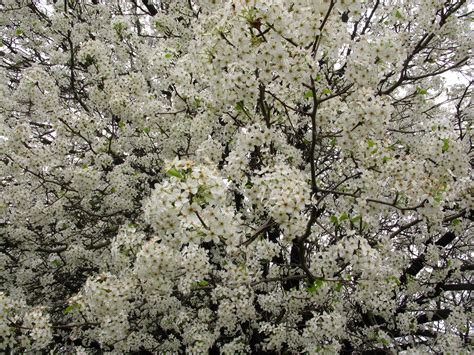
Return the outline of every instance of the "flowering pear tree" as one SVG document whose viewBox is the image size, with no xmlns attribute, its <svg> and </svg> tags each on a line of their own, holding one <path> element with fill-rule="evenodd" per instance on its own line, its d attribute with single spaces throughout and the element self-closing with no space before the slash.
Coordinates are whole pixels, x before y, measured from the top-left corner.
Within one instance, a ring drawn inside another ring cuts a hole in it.
<svg viewBox="0 0 474 355">
<path fill-rule="evenodd" d="M 30 351 L 88 354 L 103 353 L 361 353 L 365 351 L 423 353 L 469 353 L 472 349 L 472 294 L 473 288 L 472 231 L 474 189 L 470 179 L 472 158 L 472 3 L 466 0 L 368 0 L 364 1 L 272 0 L 49 1 L 3 0 L 0 4 L 0 164 L 0 349 L 8 353 Z"/>
</svg>

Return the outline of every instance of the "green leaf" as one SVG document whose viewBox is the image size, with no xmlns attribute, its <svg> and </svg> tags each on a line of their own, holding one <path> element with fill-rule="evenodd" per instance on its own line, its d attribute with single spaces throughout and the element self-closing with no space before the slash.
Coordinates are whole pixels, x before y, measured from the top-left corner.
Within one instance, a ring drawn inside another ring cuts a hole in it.
<svg viewBox="0 0 474 355">
<path fill-rule="evenodd" d="M 137 224 L 133 223 L 129 223 L 128 226 L 130 228 L 136 228 L 139 226 Z"/>
<path fill-rule="evenodd" d="M 53 266 L 57 268 L 61 266 L 62 264 L 62 263 L 61 259 L 54 259 L 51 263 Z"/>
<path fill-rule="evenodd" d="M 235 108 L 238 111 L 243 111 L 244 109 L 244 105 L 243 101 L 240 101 L 236 103 Z"/>
<path fill-rule="evenodd" d="M 355 223 L 356 222 L 362 219 L 363 218 L 359 215 L 356 216 L 352 218 L 351 217 L 351 222 Z"/>
<path fill-rule="evenodd" d="M 388 156 L 384 156 L 383 155 L 382 160 L 384 163 L 391 159 L 392 158 Z"/>
<path fill-rule="evenodd" d="M 322 287 L 325 281 L 324 278 L 317 278 L 313 283 L 307 290 L 310 293 L 315 293 L 318 289 Z"/>
<path fill-rule="evenodd" d="M 120 22 L 117 22 L 113 24 L 113 29 L 119 34 L 124 30 L 125 26 L 124 24 Z"/>
<path fill-rule="evenodd" d="M 368 139 L 367 143 L 369 148 L 371 148 L 375 146 L 375 141 L 371 140 L 373 139 Z"/>
<path fill-rule="evenodd" d="M 334 215 L 330 217 L 330 219 L 333 224 L 338 225 L 338 220 L 337 216 Z"/>
<path fill-rule="evenodd" d="M 336 137 L 334 137 L 330 139 L 330 144 L 331 146 L 335 146 L 336 144 L 336 140 L 337 142 Z"/>
<path fill-rule="evenodd" d="M 175 177 L 182 180 L 184 179 L 184 177 L 176 168 L 172 168 L 167 171 L 168 176 L 169 175 Z"/>
<path fill-rule="evenodd" d="M 310 98 L 314 97 L 313 91 L 311 90 L 309 90 L 305 92 L 304 97 L 306 98 Z"/>
<path fill-rule="evenodd" d="M 317 81 L 321 80 L 321 78 L 320 74 L 317 74 L 315 78 L 316 82 Z"/>
<path fill-rule="evenodd" d="M 341 282 L 337 282 L 334 289 L 335 289 L 336 292 L 340 292 L 343 286 L 343 283 Z"/>
<path fill-rule="evenodd" d="M 328 88 L 326 88 L 322 90 L 322 94 L 325 95 L 331 94 L 333 92 Z"/>
<path fill-rule="evenodd" d="M 62 312 L 66 315 L 75 310 L 75 309 L 79 309 L 80 308 L 80 304 L 74 303 L 76 304 L 72 304 L 67 307 L 67 308 Z"/>
<path fill-rule="evenodd" d="M 145 127 L 143 130 L 144 133 L 149 134 L 150 132 L 150 128 L 149 127 Z"/>
<path fill-rule="evenodd" d="M 449 147 L 449 140 L 450 139 L 447 138 L 443 139 L 442 153 L 443 152 L 444 152 L 448 151 Z"/>
<path fill-rule="evenodd" d="M 411 275 L 410 274 L 406 274 L 406 281 L 407 279 L 406 283 L 407 285 L 416 281 L 416 279 Z"/>
<path fill-rule="evenodd" d="M 398 287 L 401 283 L 400 280 L 395 276 L 392 275 L 387 278 L 387 282 L 391 283 L 395 283 Z"/>
<path fill-rule="evenodd" d="M 94 62 L 94 57 L 89 54 L 87 54 L 85 58 L 85 63 L 86 67 L 87 67 L 91 66 Z"/>
<path fill-rule="evenodd" d="M 399 19 L 403 19 L 403 17 L 400 11 L 398 10 L 397 9 L 394 15 L 395 17 Z"/>
<path fill-rule="evenodd" d="M 205 280 L 200 280 L 202 281 L 193 282 L 192 285 L 193 288 L 202 287 L 209 285 L 209 282 Z"/>
<path fill-rule="evenodd" d="M 349 218 L 349 217 L 347 213 L 343 213 L 339 218 L 340 223 L 341 222 L 345 220 L 348 220 Z"/>
<path fill-rule="evenodd" d="M 418 94 L 423 95 L 428 94 L 428 91 L 425 89 L 423 89 L 419 87 L 417 87 L 416 92 Z"/>
<path fill-rule="evenodd" d="M 15 32 L 17 36 L 19 36 L 23 35 L 24 32 L 23 31 L 21 28 L 17 28 Z"/>
<path fill-rule="evenodd" d="M 121 254 L 127 257 L 129 256 L 131 251 L 126 247 L 124 246 L 120 246 L 119 249 L 120 254 Z"/>
<path fill-rule="evenodd" d="M 461 220 L 457 218 L 453 220 L 452 219 L 451 224 L 454 226 L 459 225 L 461 222 Z"/>
<path fill-rule="evenodd" d="M 124 120 L 120 120 L 118 124 L 119 128 L 123 129 L 124 128 L 126 124 Z"/>
<path fill-rule="evenodd" d="M 166 53 L 165 56 L 165 58 L 169 59 L 172 58 L 172 54 L 170 53 Z"/>
</svg>

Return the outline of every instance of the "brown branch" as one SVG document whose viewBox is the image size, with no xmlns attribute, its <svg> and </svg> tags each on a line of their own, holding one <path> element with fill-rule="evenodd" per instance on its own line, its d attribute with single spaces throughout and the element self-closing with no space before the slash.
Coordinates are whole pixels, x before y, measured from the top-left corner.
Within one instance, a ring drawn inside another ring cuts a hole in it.
<svg viewBox="0 0 474 355">
<path fill-rule="evenodd" d="M 329 7 L 323 20 L 319 28 L 320 34 L 317 35 L 315 40 L 313 43 L 312 50 L 311 50 L 313 58 L 315 58 L 319 47 L 322 35 L 322 32 L 326 23 L 328 20 L 330 14 L 336 3 L 336 1 L 335 0 L 331 0 Z"/>
<path fill-rule="evenodd" d="M 440 285 L 441 290 L 446 291 L 474 291 L 474 284 L 468 283 L 463 283 L 459 284 L 448 284 Z"/>
<path fill-rule="evenodd" d="M 414 259 L 411 263 L 403 272 L 399 280 L 400 280 L 401 284 L 406 284 L 410 277 L 414 277 L 424 268 L 424 264 L 426 260 L 426 254 L 422 252 L 418 257 Z M 446 232 L 440 239 L 434 243 L 439 249 L 446 247 L 450 243 L 457 237 L 453 232 Z"/>
<path fill-rule="evenodd" d="M 251 237 L 242 243 L 238 245 L 238 247 L 243 246 L 247 246 L 253 242 L 259 235 L 267 231 L 276 224 L 273 220 L 274 219 L 270 218 L 261 226 L 253 233 Z"/>
<path fill-rule="evenodd" d="M 142 2 L 148 11 L 148 12 L 151 16 L 155 16 L 158 12 L 155 6 L 147 0 L 142 0 Z"/>
</svg>

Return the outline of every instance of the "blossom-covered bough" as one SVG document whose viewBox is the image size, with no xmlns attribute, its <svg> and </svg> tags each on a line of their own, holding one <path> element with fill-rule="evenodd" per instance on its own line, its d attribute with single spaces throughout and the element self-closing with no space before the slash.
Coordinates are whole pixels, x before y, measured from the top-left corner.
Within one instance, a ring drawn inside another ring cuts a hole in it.
<svg viewBox="0 0 474 355">
<path fill-rule="evenodd" d="M 198 353 L 360 353 L 366 351 L 455 353 L 472 351 L 472 207 L 474 192 L 470 177 L 472 150 L 472 7 L 467 0 L 371 0 L 361 1 L 271 0 L 51 1 L 3 0 L 0 5 L 0 140 L 1 144 L 0 251 L 0 349 L 9 353 L 36 350 L 77 353 L 179 352 Z"/>
</svg>

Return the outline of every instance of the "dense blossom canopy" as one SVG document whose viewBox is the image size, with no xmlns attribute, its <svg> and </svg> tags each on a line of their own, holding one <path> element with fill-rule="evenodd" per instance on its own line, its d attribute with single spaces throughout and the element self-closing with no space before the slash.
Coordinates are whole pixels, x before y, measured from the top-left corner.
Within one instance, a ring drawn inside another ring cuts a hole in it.
<svg viewBox="0 0 474 355">
<path fill-rule="evenodd" d="M 48 1 L 4 0 L 0 2 L 0 188 L 0 351 L 46 351 L 76 353 L 182 352 L 191 353 L 357 353 L 373 351 L 421 353 L 470 352 L 472 340 L 472 207 L 474 192 L 470 177 L 472 146 L 472 6 L 467 0 L 368 0 L 364 1 L 306 0 L 164 0 L 144 1 L 66 0 Z"/>
</svg>

